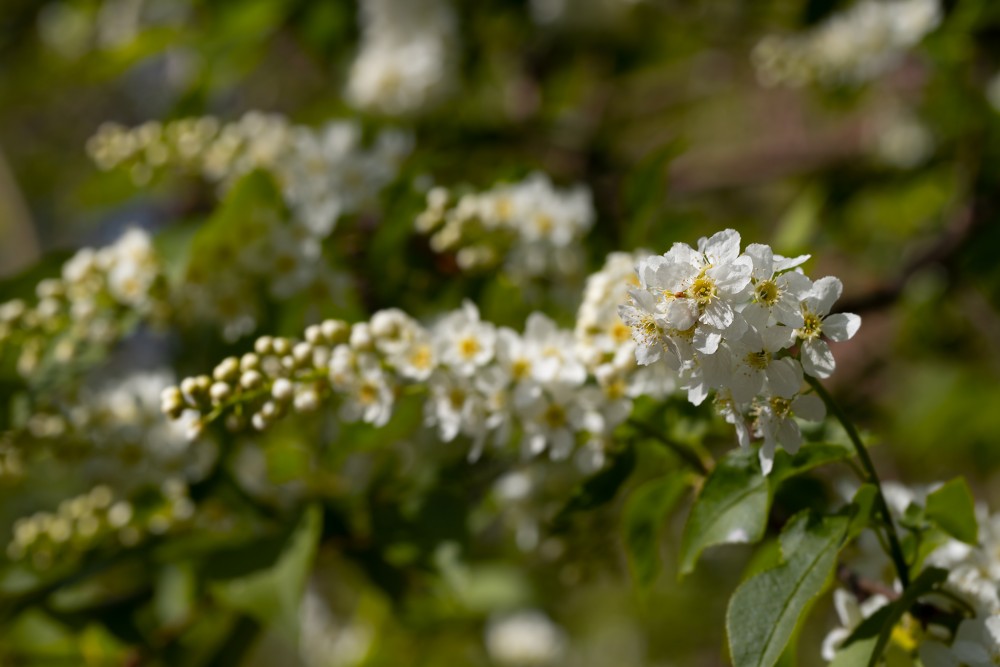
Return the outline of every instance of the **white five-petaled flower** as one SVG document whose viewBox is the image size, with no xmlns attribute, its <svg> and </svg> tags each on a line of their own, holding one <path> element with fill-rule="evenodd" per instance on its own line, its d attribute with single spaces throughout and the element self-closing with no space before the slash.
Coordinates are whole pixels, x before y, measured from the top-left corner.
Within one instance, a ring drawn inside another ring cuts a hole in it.
<svg viewBox="0 0 1000 667">
<path fill-rule="evenodd" d="M 474 374 L 477 368 L 483 367 L 493 359 L 496 341 L 496 329 L 491 323 L 481 321 L 477 307 L 471 302 L 465 301 L 461 309 L 450 314 L 440 321 L 435 328 L 435 332 L 438 346 L 438 355 L 442 362 L 461 375 L 470 376 Z"/>
<path fill-rule="evenodd" d="M 826 415 L 825 404 L 816 395 L 806 394 L 791 399 L 773 396 L 757 401 L 753 409 L 755 415 L 754 434 L 764 439 L 759 454 L 763 474 L 769 474 L 773 466 L 774 454 L 778 443 L 790 454 L 796 454 L 803 441 L 802 433 L 794 417 L 798 417 L 810 421 L 821 421 Z"/>
<path fill-rule="evenodd" d="M 757 320 L 771 318 L 779 324 L 794 327 L 802 327 L 803 319 L 799 304 L 813 286 L 804 274 L 790 270 L 809 260 L 809 255 L 804 255 L 793 258 L 785 258 L 774 254 L 770 247 L 762 244 L 752 244 L 746 247 L 746 254 L 752 259 L 753 265 L 751 277 L 752 300 L 744 313 L 747 318 Z"/>
<path fill-rule="evenodd" d="M 801 342 L 801 350 L 802 367 L 807 374 L 819 378 L 829 377 L 835 369 L 835 361 L 826 340 L 840 342 L 850 339 L 860 327 L 860 317 L 851 313 L 830 314 L 831 308 L 842 292 L 842 282 L 834 277 L 824 277 L 814 282 L 811 292 L 802 300 L 801 307 L 803 323 L 794 333 Z"/>
</svg>

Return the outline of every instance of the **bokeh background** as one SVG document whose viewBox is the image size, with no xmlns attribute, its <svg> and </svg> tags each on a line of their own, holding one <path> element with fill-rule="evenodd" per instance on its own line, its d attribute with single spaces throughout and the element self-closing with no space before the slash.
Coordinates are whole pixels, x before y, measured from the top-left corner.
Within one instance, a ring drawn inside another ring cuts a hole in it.
<svg viewBox="0 0 1000 667">
<path fill-rule="evenodd" d="M 480 0 L 414 3 L 412 30 L 443 5 L 442 54 L 423 99 L 381 103 L 355 69 L 373 19 L 353 1 L 258 0 L 3 0 L 0 32 L 0 301 L 22 295 L 80 247 L 106 245 L 131 224 L 153 231 L 163 249 L 182 248 L 219 205 L 216 187 L 182 170 L 145 178 L 127 169 L 101 171 L 88 154 L 88 141 L 106 121 L 128 126 L 209 114 L 229 123 L 254 110 L 283 114 L 292 123 L 315 127 L 335 119 L 354 119 L 368 136 L 388 127 L 412 132 L 413 148 L 373 210 L 343 220 L 323 244 L 323 259 L 341 272 L 336 294 L 275 299 L 259 281 L 246 287 L 263 312 L 250 330 L 232 338 L 196 323 L 169 333 L 140 330 L 72 383 L 105 385 L 115 369 L 172 366 L 179 377 L 201 371 L 227 354 L 245 352 L 260 333 L 295 334 L 320 315 L 358 319 L 390 305 L 424 318 L 473 299 L 488 320 L 517 327 L 537 308 L 571 325 L 586 273 L 598 269 L 609 250 L 658 250 L 730 227 L 787 255 L 811 253 L 810 276 L 838 275 L 846 285 L 842 307 L 865 320 L 856 339 L 839 346 L 833 389 L 871 437 L 882 476 L 916 485 L 965 474 L 982 502 L 1000 508 L 1000 8 L 990 0 L 885 2 L 901 15 L 932 11 L 925 33 L 896 49 L 888 32 L 867 45 L 833 40 L 811 53 L 790 48 L 860 3 L 831 0 Z M 675 561 L 683 511 L 662 532 L 663 575 L 647 594 L 634 589 L 620 538 L 619 519 L 630 490 L 674 463 L 655 449 L 641 450 L 636 470 L 609 501 L 571 517 L 526 551 L 510 535 L 519 515 L 548 516 L 579 480 L 575 472 L 522 470 L 544 491 L 521 506 L 517 488 L 497 493 L 500 466 L 467 467 L 456 447 L 404 448 L 420 415 L 412 410 L 383 431 L 308 423 L 289 426 L 257 447 L 248 478 L 278 490 L 259 494 L 274 512 L 268 528 L 233 529 L 218 545 L 132 563 L 76 595 L 99 601 L 75 614 L 37 607 L 0 627 L 0 663 L 9 664 L 485 665 L 504 664 L 489 647 L 490 631 L 509 610 L 537 610 L 521 619 L 531 632 L 563 646 L 555 665 L 723 665 L 725 602 L 746 568 L 749 549 L 711 551 L 693 576 L 677 582 Z M 597 221 L 584 240 L 584 271 L 560 285 L 524 286 L 493 270 L 468 274 L 413 229 L 432 184 L 482 189 L 541 170 L 560 185 L 585 184 L 592 192 Z M 208 614 L 202 566 L 211 552 L 212 568 L 246 567 L 256 536 L 296 530 L 296 484 L 330 503 L 304 609 L 318 650 L 268 627 L 244 627 Z M 0 543 L 10 540 L 12 521 L 114 477 L 52 459 L 0 487 Z M 666 408 L 679 433 L 689 426 L 709 448 L 726 451 L 731 432 L 679 403 Z M 802 632 L 797 664 L 820 665 L 818 645 L 834 618 L 824 598 Z M 5 375 L 2 401 L 15 403 L 24 384 Z"/>
</svg>

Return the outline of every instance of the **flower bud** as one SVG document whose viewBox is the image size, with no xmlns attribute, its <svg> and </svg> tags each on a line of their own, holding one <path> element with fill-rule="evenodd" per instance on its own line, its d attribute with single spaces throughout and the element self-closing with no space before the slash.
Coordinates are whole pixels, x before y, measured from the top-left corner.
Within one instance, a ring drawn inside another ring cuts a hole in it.
<svg viewBox="0 0 1000 667">
<path fill-rule="evenodd" d="M 251 353 L 245 353 L 240 360 L 240 370 L 245 371 L 256 369 L 260 367 L 260 358 L 257 354 Z"/>
<path fill-rule="evenodd" d="M 270 336 L 262 336 L 255 341 L 254 348 L 256 353 L 260 355 L 270 355 L 273 351 L 273 338 Z"/>
<path fill-rule="evenodd" d="M 232 381 L 238 377 L 240 369 L 240 361 L 235 357 L 228 357 L 217 365 L 213 372 L 213 376 L 217 381 L 224 382 Z"/>
<path fill-rule="evenodd" d="M 263 381 L 262 375 L 257 370 L 248 370 L 243 372 L 240 378 L 240 384 L 244 389 L 251 390 L 260 386 Z"/>
<path fill-rule="evenodd" d="M 227 382 L 214 382 L 210 389 L 210 396 L 213 402 L 217 404 L 223 402 L 232 395 L 232 388 Z"/>
<path fill-rule="evenodd" d="M 328 343 L 332 345 L 336 345 L 347 341 L 349 336 L 350 328 L 348 324 L 341 320 L 327 320 L 320 324 L 323 336 Z"/>
<path fill-rule="evenodd" d="M 275 400 L 281 402 L 286 402 L 292 399 L 294 392 L 294 386 L 292 382 L 286 378 L 278 378 L 274 383 L 272 387 L 272 395 Z"/>
</svg>

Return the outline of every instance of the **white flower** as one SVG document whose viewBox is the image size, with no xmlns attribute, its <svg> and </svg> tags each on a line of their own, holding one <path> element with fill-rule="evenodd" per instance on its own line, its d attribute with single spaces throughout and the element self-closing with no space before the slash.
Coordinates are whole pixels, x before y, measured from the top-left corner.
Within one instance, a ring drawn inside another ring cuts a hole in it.
<svg viewBox="0 0 1000 667">
<path fill-rule="evenodd" d="M 816 280 L 809 295 L 802 301 L 801 308 L 803 323 L 794 333 L 802 343 L 802 368 L 807 374 L 819 378 L 829 377 L 835 369 L 835 361 L 826 340 L 837 342 L 848 340 L 858 331 L 862 318 L 852 313 L 829 314 L 834 302 L 839 298 L 842 291 L 842 282 L 834 277 L 826 277 Z"/>
<path fill-rule="evenodd" d="M 450 442 L 460 433 L 475 436 L 484 434 L 486 429 L 483 401 L 474 386 L 472 379 L 438 371 L 427 381 L 431 397 L 425 405 L 425 423 L 429 426 L 437 426 L 440 438 L 445 442 Z"/>
<path fill-rule="evenodd" d="M 802 274 L 790 270 L 806 261 L 810 256 L 805 255 L 794 258 L 785 258 L 775 255 L 770 247 L 762 244 L 751 244 L 746 249 L 746 253 L 753 261 L 752 277 L 753 299 L 744 312 L 746 318 L 759 321 L 762 316 L 764 325 L 769 317 L 779 324 L 794 327 L 802 326 L 803 318 L 799 305 L 812 286 L 811 281 Z"/>
<path fill-rule="evenodd" d="M 588 411 L 581 401 L 581 392 L 575 387 L 564 385 L 553 385 L 545 388 L 538 387 L 532 395 L 525 395 L 517 407 L 519 416 L 523 419 L 524 434 L 522 450 L 529 455 L 537 455 L 548 449 L 550 457 L 554 460 L 567 459 L 576 444 L 576 433 L 585 429 L 587 425 Z"/>
<path fill-rule="evenodd" d="M 542 612 L 535 610 L 524 610 L 512 614 L 491 618 L 485 630 L 485 644 L 491 660 L 503 667 L 532 667 L 559 664 L 565 655 L 567 641 L 563 631 Z"/>
<path fill-rule="evenodd" d="M 656 299 L 650 292 L 640 289 L 629 290 L 629 302 L 619 306 L 619 313 L 621 321 L 630 328 L 632 337 L 635 344 L 635 356 L 638 363 L 642 365 L 649 365 L 661 359 L 666 351 L 666 339 L 661 325 L 662 317 L 658 311 Z"/>
<path fill-rule="evenodd" d="M 725 384 L 738 402 L 748 402 L 764 391 L 782 398 L 791 398 L 800 390 L 803 381 L 802 366 L 792 357 L 782 357 L 777 354 L 790 346 L 794 333 L 791 328 L 778 325 L 761 329 L 749 328 L 739 340 L 729 343 L 732 367 L 731 376 Z"/>
<path fill-rule="evenodd" d="M 494 355 L 497 335 L 495 327 L 489 323 L 481 321 L 478 310 L 472 302 L 465 301 L 462 308 L 448 315 L 437 324 L 434 330 L 437 337 L 438 357 L 455 372 L 461 375 L 470 376 L 479 368 L 490 362 Z"/>
<path fill-rule="evenodd" d="M 924 643 L 919 650 L 920 657 L 926 667 L 994 667 L 1000 663 L 1000 614 L 991 614 L 964 620 L 960 623 L 950 646 L 934 641 Z"/>
<path fill-rule="evenodd" d="M 353 106 L 389 114 L 405 114 L 417 112 L 441 100 L 454 86 L 456 58 L 453 46 L 457 32 L 454 11 L 445 0 L 363 0 L 359 13 L 362 30 L 361 48 L 351 68 L 345 96 Z"/>
<path fill-rule="evenodd" d="M 347 423 L 360 420 L 378 427 L 384 426 L 391 416 L 394 403 L 394 391 L 390 377 L 383 370 L 377 359 L 367 353 L 354 355 L 352 368 L 345 368 L 339 364 L 336 372 L 331 362 L 331 377 L 335 387 L 344 395 L 339 414 Z M 352 354 L 347 346 L 340 346 L 335 349 L 334 356 L 341 350 L 347 350 L 340 353 L 341 357 Z"/>
<path fill-rule="evenodd" d="M 798 417 L 810 421 L 820 421 L 825 418 L 826 412 L 825 404 L 816 396 L 810 394 L 797 396 L 792 399 L 772 396 L 756 402 L 753 411 L 756 417 L 754 424 L 754 434 L 764 440 L 759 452 L 762 470 L 766 476 L 772 470 L 775 448 L 779 444 L 790 454 L 796 454 L 803 441 L 801 430 L 793 417 Z"/>
</svg>

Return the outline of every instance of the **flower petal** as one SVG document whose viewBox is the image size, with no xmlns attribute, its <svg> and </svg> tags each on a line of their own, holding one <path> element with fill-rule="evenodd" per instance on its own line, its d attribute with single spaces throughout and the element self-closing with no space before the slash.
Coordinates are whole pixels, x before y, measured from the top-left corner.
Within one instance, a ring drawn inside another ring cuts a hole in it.
<svg viewBox="0 0 1000 667">
<path fill-rule="evenodd" d="M 818 378 L 825 378 L 830 377 L 835 369 L 836 365 L 832 352 L 826 342 L 821 340 L 807 340 L 802 345 L 801 361 L 804 371 L 811 376 Z"/>
<path fill-rule="evenodd" d="M 844 341 L 853 337 L 859 329 L 861 324 L 861 317 L 852 313 L 839 313 L 830 315 L 823 320 L 822 327 L 822 331 L 825 336 L 836 342 Z"/>
</svg>

